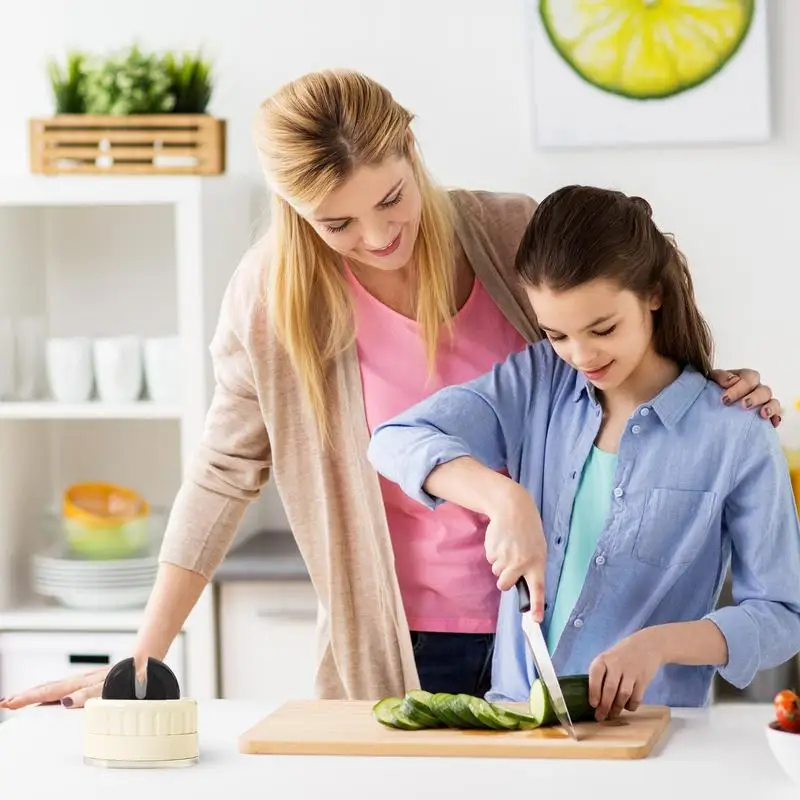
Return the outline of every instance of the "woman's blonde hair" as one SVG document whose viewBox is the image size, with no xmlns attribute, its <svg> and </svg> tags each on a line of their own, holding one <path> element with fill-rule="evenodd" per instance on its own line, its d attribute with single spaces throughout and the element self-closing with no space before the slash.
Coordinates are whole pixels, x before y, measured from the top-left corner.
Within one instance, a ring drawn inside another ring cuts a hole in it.
<svg viewBox="0 0 800 800">
<path fill-rule="evenodd" d="M 433 369 L 440 328 L 449 324 L 454 314 L 454 251 L 452 211 L 447 193 L 436 187 L 424 168 L 409 127 L 414 116 L 394 100 L 387 88 L 354 71 L 330 70 L 308 74 L 286 85 L 261 105 L 253 128 L 259 159 L 273 192 L 270 234 L 272 245 L 268 305 L 270 320 L 298 375 L 324 439 L 330 436 L 325 397 L 326 367 L 332 359 L 353 343 L 355 332 L 351 304 L 338 255 L 330 249 L 295 208 L 313 208 L 348 179 L 359 166 L 375 166 L 388 158 L 402 156 L 410 161 L 421 196 L 421 218 L 414 253 L 416 296 L 416 317 L 423 335 L 429 364 Z"/>
</svg>

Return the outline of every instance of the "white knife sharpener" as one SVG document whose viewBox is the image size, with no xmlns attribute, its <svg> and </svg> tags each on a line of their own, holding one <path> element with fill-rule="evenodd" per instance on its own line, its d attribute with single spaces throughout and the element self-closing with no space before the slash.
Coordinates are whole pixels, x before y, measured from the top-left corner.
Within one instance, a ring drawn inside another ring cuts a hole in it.
<svg viewBox="0 0 800 800">
<path fill-rule="evenodd" d="M 114 666 L 105 680 L 102 697 L 88 699 L 84 707 L 84 733 L 83 744 L 84 764 L 109 768 L 162 768 L 190 766 L 199 762 L 198 719 L 196 700 L 180 697 L 177 681 L 167 666 L 155 659 L 149 659 L 145 681 L 137 682 L 133 659 L 127 659 Z"/>
</svg>

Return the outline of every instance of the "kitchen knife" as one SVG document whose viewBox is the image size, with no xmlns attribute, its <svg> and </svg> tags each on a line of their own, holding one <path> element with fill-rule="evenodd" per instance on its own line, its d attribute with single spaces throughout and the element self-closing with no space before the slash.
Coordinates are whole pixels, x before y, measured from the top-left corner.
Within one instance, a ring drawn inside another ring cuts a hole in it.
<svg viewBox="0 0 800 800">
<path fill-rule="evenodd" d="M 536 670 L 544 682 L 560 724 L 574 740 L 578 741 L 578 735 L 571 720 L 562 691 L 539 624 L 534 621 L 531 612 L 531 604 L 529 588 L 524 577 L 520 577 L 516 584 L 519 597 L 519 607 L 522 617 L 522 627 L 529 645 Z"/>
</svg>

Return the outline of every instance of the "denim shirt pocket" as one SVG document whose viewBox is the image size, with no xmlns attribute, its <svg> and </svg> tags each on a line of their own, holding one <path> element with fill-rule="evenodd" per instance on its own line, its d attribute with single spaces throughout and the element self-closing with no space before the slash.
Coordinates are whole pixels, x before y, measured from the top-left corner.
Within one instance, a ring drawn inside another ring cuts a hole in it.
<svg viewBox="0 0 800 800">
<path fill-rule="evenodd" d="M 662 488 L 651 488 L 646 493 L 638 528 L 633 545 L 633 557 L 643 563 L 662 568 L 684 566 L 692 562 L 700 552 L 706 540 L 709 525 L 714 507 L 715 495 L 713 491 Z"/>
</svg>

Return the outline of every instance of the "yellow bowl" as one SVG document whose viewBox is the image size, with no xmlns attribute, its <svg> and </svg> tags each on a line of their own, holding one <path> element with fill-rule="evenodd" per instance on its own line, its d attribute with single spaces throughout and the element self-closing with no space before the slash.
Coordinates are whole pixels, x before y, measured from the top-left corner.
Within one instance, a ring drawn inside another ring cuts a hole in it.
<svg viewBox="0 0 800 800">
<path fill-rule="evenodd" d="M 146 548 L 149 541 L 149 506 L 142 496 L 128 488 L 108 483 L 90 482 L 70 486 L 64 494 L 62 509 L 62 528 L 71 549 L 83 557 L 95 559 L 115 559 L 128 557 Z"/>
</svg>

